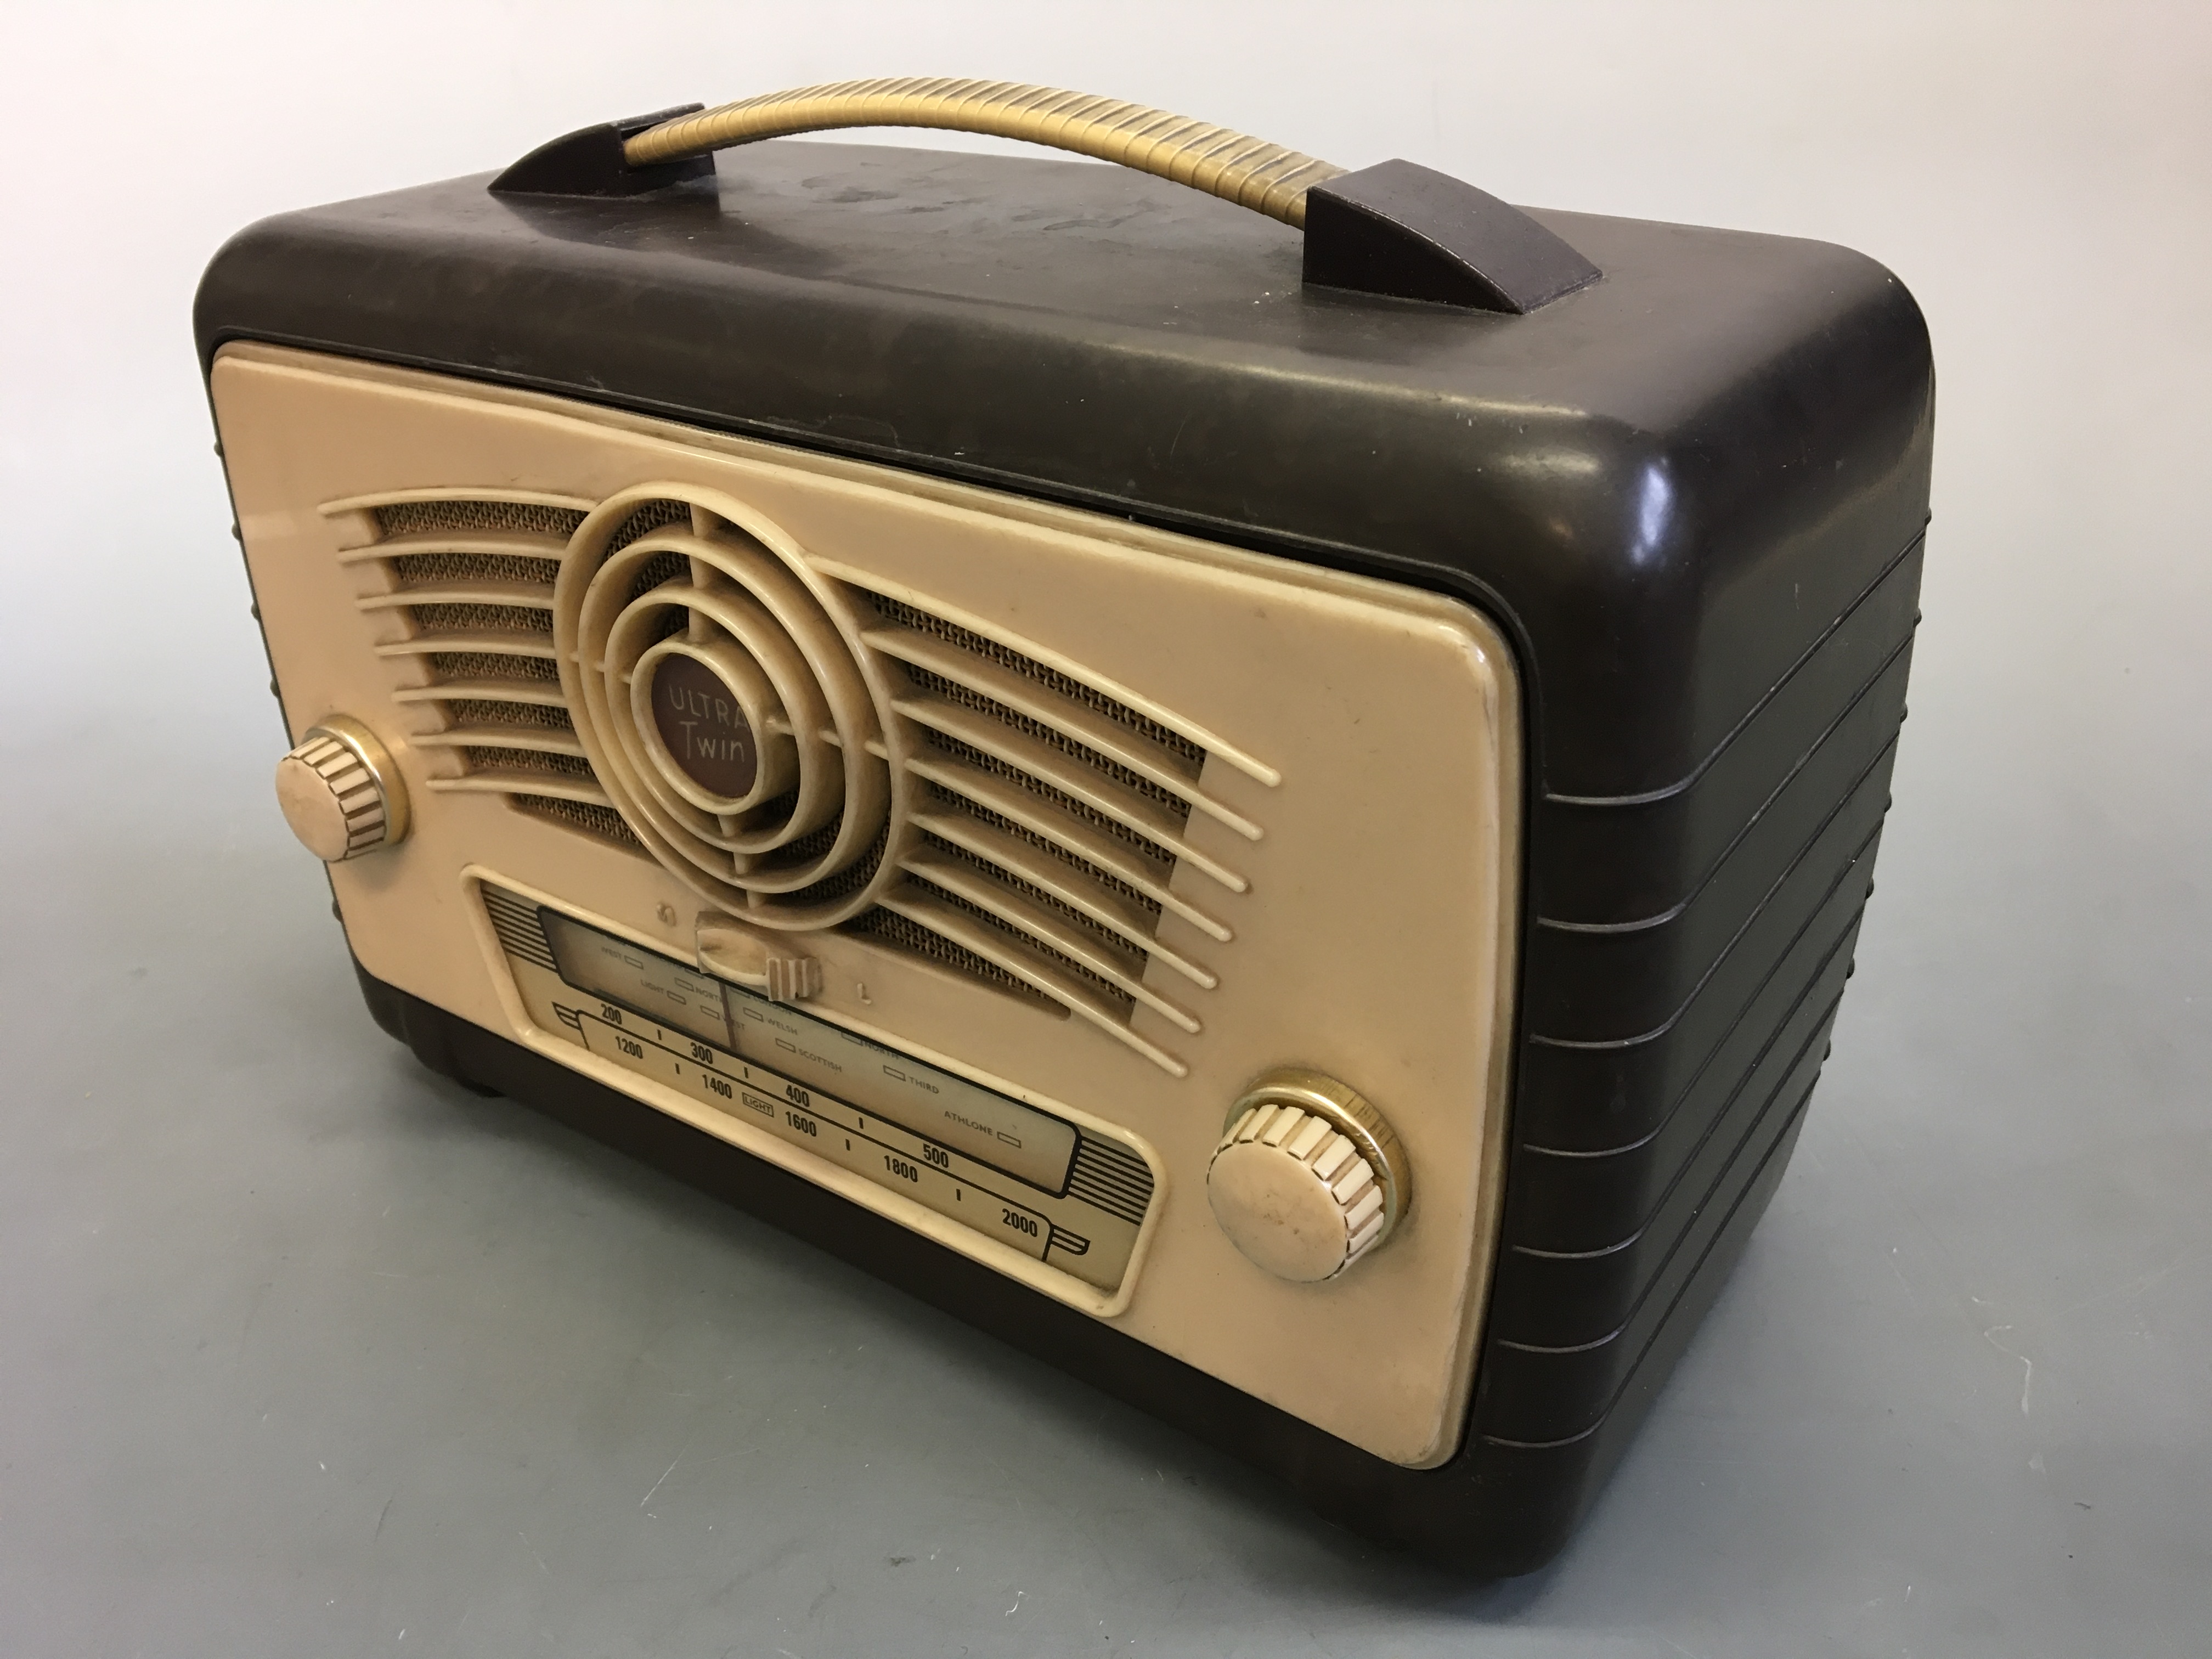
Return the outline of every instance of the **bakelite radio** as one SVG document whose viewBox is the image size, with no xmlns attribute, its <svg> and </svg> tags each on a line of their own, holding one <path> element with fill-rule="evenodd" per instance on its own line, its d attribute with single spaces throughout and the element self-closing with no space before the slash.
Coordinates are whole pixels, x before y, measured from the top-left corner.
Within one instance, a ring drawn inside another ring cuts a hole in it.
<svg viewBox="0 0 2212 1659">
<path fill-rule="evenodd" d="M 266 220 L 219 253 L 199 294 L 198 331 L 246 562 L 291 741 L 276 780 L 287 817 L 328 870 L 370 1010 L 433 1069 L 580 1124 L 1273 1471 L 1346 1524 L 1491 1573 L 1534 1566 L 1562 1542 L 1744 1246 L 1793 1146 L 1853 955 L 1902 711 L 1927 501 L 1932 380 L 1922 319 L 1897 280 L 1862 256 L 1813 242 L 1516 208 L 1403 161 L 1351 173 L 1215 128 L 1092 97 L 982 82 L 867 82 L 586 128 L 507 170 Z M 825 128 L 908 124 L 1025 137 L 1124 166 L 775 140 Z"/>
</svg>

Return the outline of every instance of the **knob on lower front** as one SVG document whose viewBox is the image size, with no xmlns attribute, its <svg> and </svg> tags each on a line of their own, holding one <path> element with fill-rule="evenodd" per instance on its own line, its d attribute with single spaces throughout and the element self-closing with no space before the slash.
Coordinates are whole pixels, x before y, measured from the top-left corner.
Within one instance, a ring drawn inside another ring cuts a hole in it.
<svg viewBox="0 0 2212 1659">
<path fill-rule="evenodd" d="M 1262 1268 L 1289 1281 L 1312 1283 L 1334 1279 L 1381 1244 L 1397 1224 L 1411 1193 L 1404 1151 L 1380 1113 L 1348 1086 L 1310 1069 L 1285 1067 L 1256 1079 L 1234 1106 L 1207 1171 L 1208 1198 L 1218 1224 L 1243 1254 Z"/>
<path fill-rule="evenodd" d="M 288 823 L 302 844 L 326 862 L 343 861 L 399 842 L 409 828 L 406 794 L 389 753 L 367 726 L 345 716 L 331 716 L 314 726 L 278 764 L 275 781 L 279 804 Z"/>
</svg>

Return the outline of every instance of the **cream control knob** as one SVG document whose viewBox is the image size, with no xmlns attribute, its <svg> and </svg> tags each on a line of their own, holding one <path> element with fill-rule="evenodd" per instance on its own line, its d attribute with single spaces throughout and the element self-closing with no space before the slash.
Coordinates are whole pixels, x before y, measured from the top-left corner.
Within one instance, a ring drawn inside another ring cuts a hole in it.
<svg viewBox="0 0 2212 1659">
<path fill-rule="evenodd" d="M 1385 1241 L 1403 1215 L 1410 1194 L 1409 1173 L 1402 1147 L 1382 1115 L 1357 1092 L 1321 1073 L 1285 1066 L 1256 1078 L 1233 1107 L 1207 1172 L 1208 1198 L 1218 1224 L 1239 1250 L 1262 1269 L 1294 1282 L 1319 1282 L 1340 1273 Z"/>
<path fill-rule="evenodd" d="M 332 716 L 316 725 L 278 764 L 275 782 L 280 806 L 289 826 L 304 846 L 326 862 L 341 862 L 399 842 L 406 835 L 409 817 L 405 792 L 389 753 L 368 728 L 346 716 Z"/>
</svg>

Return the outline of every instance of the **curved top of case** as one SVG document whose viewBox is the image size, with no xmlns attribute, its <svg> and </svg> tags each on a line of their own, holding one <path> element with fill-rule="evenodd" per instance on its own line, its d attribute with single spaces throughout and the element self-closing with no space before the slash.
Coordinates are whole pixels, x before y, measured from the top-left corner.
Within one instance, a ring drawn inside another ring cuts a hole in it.
<svg viewBox="0 0 2212 1659">
<path fill-rule="evenodd" d="M 490 193 L 482 175 L 277 216 L 244 231 L 216 256 L 195 312 L 204 362 L 228 338 L 258 338 L 510 383 L 986 483 L 1303 559 L 1457 592 L 1500 618 L 1522 655 L 1536 789 L 1550 800 L 1630 807 L 1682 791 L 1925 520 L 1933 380 L 1925 329 L 1910 295 L 1878 264 L 1826 243 L 1530 210 L 1605 275 L 1522 316 L 1302 286 L 1297 231 L 1161 179 L 1097 164 L 775 139 L 722 157 L 714 173 L 623 198 Z"/>
</svg>

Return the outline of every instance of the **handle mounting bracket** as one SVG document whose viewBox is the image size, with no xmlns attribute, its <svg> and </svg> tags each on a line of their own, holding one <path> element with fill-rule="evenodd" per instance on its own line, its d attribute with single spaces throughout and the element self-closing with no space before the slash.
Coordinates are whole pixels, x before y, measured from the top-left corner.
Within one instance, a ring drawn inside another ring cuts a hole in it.
<svg viewBox="0 0 2212 1659">
<path fill-rule="evenodd" d="M 1527 214 L 1462 181 L 1401 159 L 1349 173 L 1323 161 L 1153 109 L 1021 82 L 907 79 L 843 82 L 760 95 L 708 111 L 696 104 L 580 129 L 531 152 L 501 173 L 489 188 L 499 194 L 628 198 L 712 174 L 714 152 L 775 137 L 871 125 L 921 126 L 1017 137 L 1124 164 L 1207 191 L 1304 230 L 1304 285 L 1522 315 L 1599 279 L 1599 269 Z"/>
</svg>

